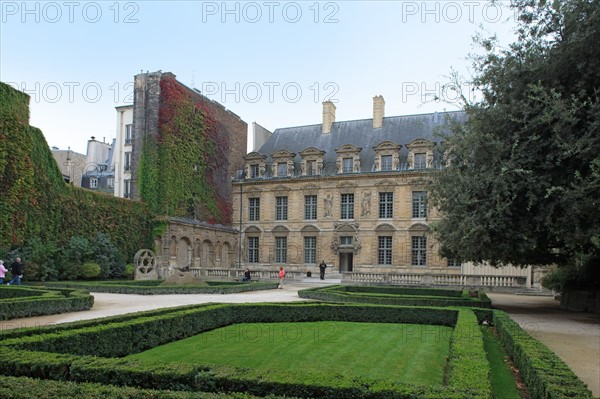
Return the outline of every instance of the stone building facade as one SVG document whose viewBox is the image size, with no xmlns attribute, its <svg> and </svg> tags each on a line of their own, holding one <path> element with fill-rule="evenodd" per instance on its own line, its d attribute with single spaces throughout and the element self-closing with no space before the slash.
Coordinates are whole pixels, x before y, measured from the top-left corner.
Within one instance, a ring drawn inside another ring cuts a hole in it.
<svg viewBox="0 0 600 399">
<path fill-rule="evenodd" d="M 238 231 L 229 226 L 213 225 L 200 221 L 177 218 L 167 218 L 166 229 L 162 234 L 155 236 L 154 241 L 155 254 L 159 260 L 159 265 L 167 271 L 197 269 L 234 269 L 237 262 L 238 236 Z"/>
<path fill-rule="evenodd" d="M 167 78 L 175 80 L 176 76 L 169 72 L 159 72 L 143 73 L 135 76 L 134 85 L 133 124 L 132 134 L 128 148 L 131 154 L 131 162 L 129 170 L 131 179 L 128 185 L 128 194 L 130 198 L 140 200 L 139 183 L 139 166 L 142 155 L 143 139 L 148 136 L 159 136 L 159 115 L 161 107 L 161 80 Z M 214 129 L 219 137 L 226 137 L 229 144 L 225 157 L 220 168 L 212 172 L 212 178 L 221 198 L 231 198 L 231 187 L 230 180 L 243 166 L 243 158 L 246 153 L 248 128 L 247 124 L 239 116 L 227 109 L 223 105 L 204 96 L 200 92 L 190 88 L 177 81 L 175 82 L 192 97 L 194 103 L 198 103 L 210 112 L 215 123 Z"/>
<path fill-rule="evenodd" d="M 464 112 L 454 112 L 388 117 L 384 116 L 385 101 L 380 95 L 373 100 L 373 119 L 335 122 L 335 104 L 328 102 L 323 103 L 323 124 L 277 129 L 260 149 L 245 156 L 244 177 L 233 181 L 234 225 L 241 230 L 241 267 L 260 269 L 283 265 L 289 270 L 304 272 L 317 270 L 318 263 L 323 259 L 334 271 L 383 273 L 387 272 L 438 273 L 461 274 L 461 265 L 439 256 L 439 245 L 430 232 L 430 223 L 439 216 L 428 204 L 427 184 L 431 176 L 444 166 L 438 149 L 440 141 L 436 133 L 448 128 L 450 121 L 464 121 Z"/>
</svg>

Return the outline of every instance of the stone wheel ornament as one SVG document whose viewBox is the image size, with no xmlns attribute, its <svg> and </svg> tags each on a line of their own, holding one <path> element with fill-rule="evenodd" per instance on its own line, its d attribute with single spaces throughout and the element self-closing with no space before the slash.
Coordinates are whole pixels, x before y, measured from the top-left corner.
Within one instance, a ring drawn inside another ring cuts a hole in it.
<svg viewBox="0 0 600 399">
<path fill-rule="evenodd" d="M 156 259 L 155 255 L 151 250 L 147 249 L 142 249 L 137 252 L 134 257 L 134 264 L 138 273 L 142 276 L 147 276 L 151 273 L 156 271 Z"/>
</svg>

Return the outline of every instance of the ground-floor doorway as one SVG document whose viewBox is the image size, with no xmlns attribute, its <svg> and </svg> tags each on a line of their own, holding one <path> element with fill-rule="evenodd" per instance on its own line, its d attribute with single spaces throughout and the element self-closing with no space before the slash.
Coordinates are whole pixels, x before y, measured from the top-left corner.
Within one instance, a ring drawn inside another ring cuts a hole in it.
<svg viewBox="0 0 600 399">
<path fill-rule="evenodd" d="M 340 273 L 348 272 L 352 272 L 353 270 L 353 255 L 352 251 L 347 253 L 339 253 L 339 269 Z"/>
</svg>

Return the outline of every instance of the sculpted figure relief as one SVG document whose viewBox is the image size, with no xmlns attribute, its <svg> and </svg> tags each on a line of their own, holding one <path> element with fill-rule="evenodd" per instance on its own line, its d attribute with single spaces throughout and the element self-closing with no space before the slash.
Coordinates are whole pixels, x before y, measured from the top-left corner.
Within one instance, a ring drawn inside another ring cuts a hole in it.
<svg viewBox="0 0 600 399">
<path fill-rule="evenodd" d="M 332 204 L 333 198 L 331 193 L 328 193 L 324 200 L 324 216 L 328 218 L 331 218 L 332 216 Z"/>
<path fill-rule="evenodd" d="M 371 192 L 366 190 L 363 194 L 361 205 L 361 217 L 365 217 L 370 216 L 371 200 Z"/>
</svg>

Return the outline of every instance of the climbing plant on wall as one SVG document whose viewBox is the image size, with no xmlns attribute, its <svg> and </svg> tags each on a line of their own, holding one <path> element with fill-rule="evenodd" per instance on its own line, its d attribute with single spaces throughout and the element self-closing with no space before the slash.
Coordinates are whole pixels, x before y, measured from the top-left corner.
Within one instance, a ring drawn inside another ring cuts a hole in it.
<svg viewBox="0 0 600 399">
<path fill-rule="evenodd" d="M 66 184 L 41 131 L 29 125 L 29 96 L 0 82 L 0 252 L 24 246 L 33 240 L 45 245 L 55 244 L 59 246 L 65 245 L 72 236 L 93 237 L 100 233 L 106 234 L 119 251 L 128 259 L 132 258 L 136 251 L 151 244 L 151 232 L 154 217 L 145 204 L 94 192 Z"/>
<path fill-rule="evenodd" d="M 147 135 L 143 141 L 143 150 L 140 163 L 140 192 L 142 198 L 154 212 L 170 216 L 189 217 L 219 223 L 228 223 L 231 219 L 231 211 L 227 205 L 229 200 L 220 196 L 215 177 L 216 170 L 227 166 L 227 159 L 226 155 L 227 143 L 226 139 L 220 136 L 215 126 L 216 124 L 208 109 L 195 99 L 189 89 L 177 82 L 174 78 L 164 77 L 160 82 L 160 102 L 158 124 L 158 132 L 157 136 Z"/>
</svg>

